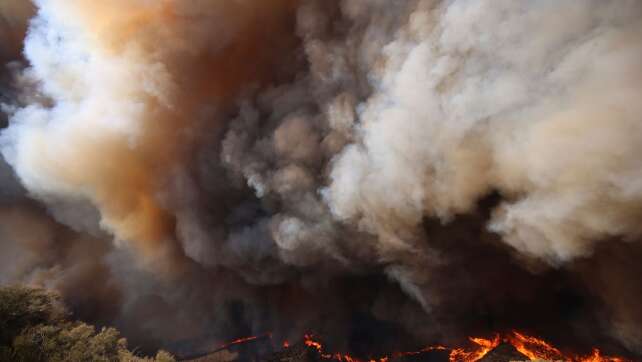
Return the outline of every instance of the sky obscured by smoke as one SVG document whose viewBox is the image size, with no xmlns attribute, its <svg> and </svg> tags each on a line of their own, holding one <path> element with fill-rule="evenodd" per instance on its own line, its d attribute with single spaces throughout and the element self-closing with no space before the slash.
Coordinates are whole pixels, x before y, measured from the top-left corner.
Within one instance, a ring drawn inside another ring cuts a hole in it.
<svg viewBox="0 0 642 362">
<path fill-rule="evenodd" d="M 635 0 L 542 1 L 538 2 L 404 0 L 152 1 L 39 0 L 34 3 L 11 0 L 0 7 L 0 58 L 5 63 L 0 98 L 9 125 L 0 134 L 2 196 L 0 202 L 1 283 L 28 282 L 61 290 L 81 316 L 119 325 L 146 343 L 173 346 L 271 331 L 289 338 L 314 327 L 345 340 L 359 313 L 419 340 L 448 340 L 486 328 L 543 327 L 518 313 L 527 308 L 550 324 L 559 323 L 589 342 L 618 343 L 633 352 L 642 353 L 642 283 L 638 280 L 642 205 L 642 3 Z M 599 331 L 586 331 L 597 323 Z"/>
</svg>

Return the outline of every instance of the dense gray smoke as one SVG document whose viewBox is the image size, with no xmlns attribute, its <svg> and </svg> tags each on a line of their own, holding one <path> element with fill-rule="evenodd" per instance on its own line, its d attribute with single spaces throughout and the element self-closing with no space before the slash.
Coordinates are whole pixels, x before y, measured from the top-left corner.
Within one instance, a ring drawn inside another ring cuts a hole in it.
<svg viewBox="0 0 642 362">
<path fill-rule="evenodd" d="M 355 316 L 365 313 L 373 328 L 389 327 L 389 334 L 421 341 L 454 340 L 467 333 L 522 327 L 546 331 L 546 326 L 573 329 L 581 341 L 619 344 L 634 353 L 642 353 L 642 316 L 639 311 L 642 199 L 642 3 L 636 0 L 537 1 L 327 0 L 230 1 L 216 0 L 36 0 L 34 9 L 29 2 L 12 0 L 0 6 L 0 40 L 0 60 L 9 63 L 2 78 L 0 101 L 9 123 L 1 135 L 3 193 L 0 205 L 1 283 L 28 282 L 62 290 L 81 316 L 120 326 L 141 342 L 191 350 L 203 349 L 212 341 L 270 330 L 287 339 L 312 328 L 327 332 L 338 341 L 349 339 Z M 17 53 L 16 40 L 24 38 L 24 59 Z"/>
</svg>

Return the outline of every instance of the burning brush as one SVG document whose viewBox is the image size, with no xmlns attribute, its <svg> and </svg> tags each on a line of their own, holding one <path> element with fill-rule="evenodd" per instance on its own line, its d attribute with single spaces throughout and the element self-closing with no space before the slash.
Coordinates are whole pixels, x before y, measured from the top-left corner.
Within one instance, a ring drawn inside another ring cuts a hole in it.
<svg viewBox="0 0 642 362">
<path fill-rule="evenodd" d="M 394 352 L 384 356 L 361 358 L 345 353 L 327 351 L 320 339 L 312 334 L 305 334 L 301 343 L 292 344 L 288 341 L 284 341 L 280 344 L 282 350 L 264 358 L 267 362 L 281 362 L 285 361 L 296 362 L 321 361 L 336 362 L 379 362 L 412 361 L 475 362 L 542 361 L 587 362 L 632 362 L 632 360 L 620 357 L 605 356 L 595 347 L 590 355 L 571 354 L 563 352 L 544 340 L 515 331 L 503 336 L 498 334 L 491 338 L 469 337 L 470 346 L 464 347 L 448 347 L 440 345 L 429 346 L 415 351 L 406 351 Z M 240 345 L 248 345 L 258 340 L 267 339 L 272 339 L 272 334 L 267 333 L 262 335 L 240 338 L 218 348 L 209 355 L 213 355 L 223 350 L 236 348 Z"/>
</svg>

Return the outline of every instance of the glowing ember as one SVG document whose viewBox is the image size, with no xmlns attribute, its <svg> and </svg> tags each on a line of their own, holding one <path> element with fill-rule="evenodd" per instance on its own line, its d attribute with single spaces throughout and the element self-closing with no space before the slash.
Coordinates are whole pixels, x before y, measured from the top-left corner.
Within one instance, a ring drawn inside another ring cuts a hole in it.
<svg viewBox="0 0 642 362">
<path fill-rule="evenodd" d="M 304 341 L 305 345 L 310 347 L 314 348 L 321 353 L 322 351 L 322 345 L 318 342 L 314 340 L 313 340 L 311 335 L 305 335 L 304 337 Z"/>
<path fill-rule="evenodd" d="M 322 359 L 339 361 L 342 362 L 388 362 L 389 357 L 385 356 L 377 359 L 373 359 L 363 360 L 353 357 L 347 354 L 335 353 L 336 354 L 324 353 L 322 344 L 318 341 L 313 339 L 315 338 L 311 335 L 308 334 L 304 336 L 304 341 L 305 345 L 315 349 L 318 351 Z"/>
<path fill-rule="evenodd" d="M 252 336 L 237 339 L 232 341 L 217 348 L 215 351 L 220 351 L 220 350 L 228 348 L 235 345 L 241 344 L 260 339 L 267 338 L 271 338 L 271 333 L 266 333 L 262 335 Z"/>
<path fill-rule="evenodd" d="M 239 344 L 255 340 L 259 338 L 259 336 L 249 336 L 251 337 L 240 338 L 233 341 L 225 345 L 225 346 L 236 345 L 234 344 Z"/>
<path fill-rule="evenodd" d="M 403 352 L 395 352 L 392 357 L 397 357 L 408 356 L 417 355 L 428 352 L 438 350 L 445 351 L 449 350 L 449 348 L 442 346 L 429 346 L 417 351 Z"/>
</svg>

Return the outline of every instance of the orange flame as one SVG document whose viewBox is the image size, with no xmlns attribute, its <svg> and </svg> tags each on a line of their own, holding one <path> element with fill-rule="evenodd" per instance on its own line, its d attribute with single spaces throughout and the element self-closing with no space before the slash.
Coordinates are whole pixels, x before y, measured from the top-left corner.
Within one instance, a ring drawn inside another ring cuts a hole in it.
<svg viewBox="0 0 642 362">
<path fill-rule="evenodd" d="M 310 347 L 315 348 L 320 354 L 322 351 L 322 346 L 319 342 L 315 341 L 311 335 L 306 334 L 304 337 L 304 341 L 305 345 Z"/>
<path fill-rule="evenodd" d="M 452 349 L 449 358 L 449 362 L 472 362 L 477 361 L 485 356 L 486 354 L 499 345 L 500 341 L 501 341 L 499 335 L 496 335 L 493 339 L 475 338 L 469 338 L 471 342 L 475 343 L 479 347 L 472 351 L 467 351 L 461 348 Z"/>
<path fill-rule="evenodd" d="M 599 349 L 593 349 L 593 351 L 591 355 L 583 357 L 581 357 L 576 361 L 581 362 L 628 362 L 625 359 L 617 357 L 601 356 L 601 353 Z"/>
<path fill-rule="evenodd" d="M 618 357 L 602 356 L 598 349 L 594 349 L 591 355 L 585 356 L 567 356 L 546 341 L 514 331 L 509 335 L 502 338 L 498 335 L 491 339 L 475 337 L 468 338 L 476 346 L 469 350 L 461 347 L 455 348 L 450 348 L 438 345 L 434 346 L 429 346 L 417 351 L 401 352 L 394 353 L 390 356 L 385 356 L 375 359 L 362 360 L 346 354 L 337 353 L 333 354 L 324 353 L 323 345 L 311 335 L 305 335 L 304 341 L 306 345 L 317 350 L 323 359 L 344 362 L 387 362 L 392 358 L 407 356 L 416 355 L 432 351 L 450 351 L 449 356 L 449 362 L 474 362 L 478 361 L 495 348 L 503 341 L 512 345 L 530 360 L 564 361 L 571 362 L 629 362 L 628 360 Z"/>
<path fill-rule="evenodd" d="M 336 353 L 334 354 L 324 353 L 322 344 L 316 340 L 315 340 L 313 336 L 307 333 L 304 337 L 304 344 L 309 347 L 313 348 L 318 351 L 322 359 L 339 361 L 340 362 L 389 362 L 389 357 L 385 356 L 377 359 L 362 360 L 351 356 L 347 354 Z"/>
<path fill-rule="evenodd" d="M 598 348 L 593 349 L 592 353 L 586 356 L 572 355 L 566 355 L 546 341 L 515 331 L 501 338 L 499 334 L 491 339 L 472 337 L 468 338 L 474 346 L 471 350 L 460 347 L 450 348 L 439 345 L 429 346 L 417 351 L 399 352 L 377 358 L 361 359 L 353 357 L 347 354 L 325 352 L 322 343 L 315 339 L 314 335 L 305 333 L 303 342 L 306 346 L 314 349 L 322 359 L 343 362 L 389 362 L 391 358 L 417 355 L 433 351 L 449 351 L 449 362 L 474 362 L 478 361 L 503 342 L 511 345 L 530 360 L 540 360 L 574 362 L 629 362 L 631 361 L 620 357 L 603 356 Z M 238 344 L 244 343 L 262 338 L 272 338 L 271 333 L 262 335 L 240 338 L 221 346 L 218 350 Z M 290 344 L 287 340 L 282 343 L 283 348 L 289 348 Z"/>
<path fill-rule="evenodd" d="M 569 356 L 562 353 L 561 351 L 545 341 L 534 337 L 527 336 L 518 332 L 513 331 L 512 335 L 506 336 L 505 341 L 511 344 L 520 352 L 532 360 L 550 360 L 559 361 L 582 362 L 627 362 L 627 360 L 619 357 L 602 356 L 600 350 L 595 348 L 590 356 Z"/>
<path fill-rule="evenodd" d="M 536 338 L 524 335 L 515 331 L 512 334 L 506 337 L 507 342 L 511 344 L 520 352 L 532 360 L 565 360 L 563 354 L 556 348 L 544 341 Z"/>
</svg>

